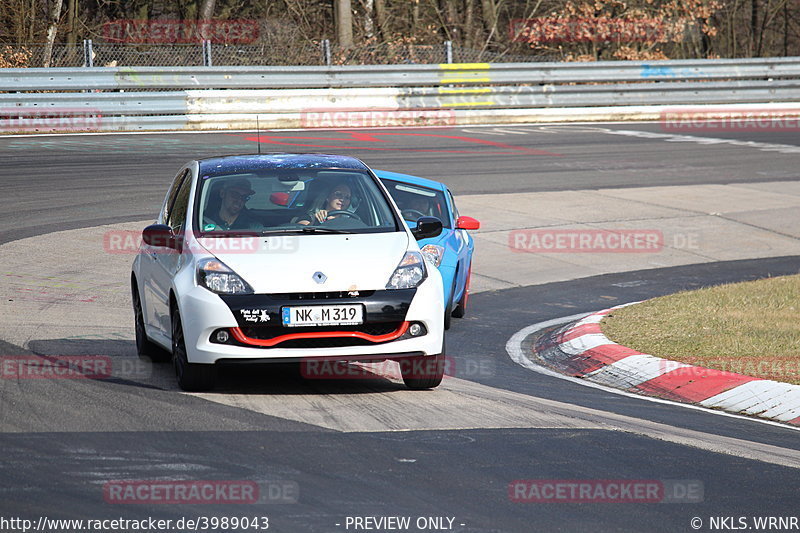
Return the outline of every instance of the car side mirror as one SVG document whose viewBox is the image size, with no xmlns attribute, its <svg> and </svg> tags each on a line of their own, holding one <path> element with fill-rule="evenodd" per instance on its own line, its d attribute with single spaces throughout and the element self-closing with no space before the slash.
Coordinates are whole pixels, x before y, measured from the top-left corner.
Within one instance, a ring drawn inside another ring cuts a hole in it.
<svg viewBox="0 0 800 533">
<path fill-rule="evenodd" d="M 435 237 L 441 234 L 443 226 L 441 220 L 435 217 L 422 217 L 417 220 L 417 226 L 411 231 L 417 241 L 422 239 Z"/>
<path fill-rule="evenodd" d="M 146 227 L 142 233 L 142 238 L 145 243 L 150 246 L 167 248 L 179 250 L 181 246 L 181 241 L 177 239 L 170 226 L 162 224 L 154 224 Z"/>
<path fill-rule="evenodd" d="M 456 229 L 475 230 L 480 229 L 480 222 L 472 217 L 466 216 L 459 216 L 456 222 Z"/>
</svg>

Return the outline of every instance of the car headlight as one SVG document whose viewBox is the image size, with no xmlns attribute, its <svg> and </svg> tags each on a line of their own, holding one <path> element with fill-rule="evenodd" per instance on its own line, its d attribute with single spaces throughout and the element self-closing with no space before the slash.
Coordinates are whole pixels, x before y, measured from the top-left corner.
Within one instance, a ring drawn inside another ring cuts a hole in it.
<svg viewBox="0 0 800 533">
<path fill-rule="evenodd" d="M 221 261 L 215 258 L 209 258 L 199 261 L 197 269 L 197 281 L 199 285 L 217 294 L 244 294 L 253 292 L 252 288 L 237 274 Z"/>
<path fill-rule="evenodd" d="M 438 268 L 442 261 L 444 254 L 444 247 L 438 245 L 428 244 L 423 246 L 421 250 L 423 257 L 427 259 L 431 262 Z"/>
<path fill-rule="evenodd" d="M 391 276 L 386 286 L 386 289 L 400 289 L 415 288 L 426 279 L 427 273 L 422 255 L 418 252 L 407 252 Z"/>
</svg>

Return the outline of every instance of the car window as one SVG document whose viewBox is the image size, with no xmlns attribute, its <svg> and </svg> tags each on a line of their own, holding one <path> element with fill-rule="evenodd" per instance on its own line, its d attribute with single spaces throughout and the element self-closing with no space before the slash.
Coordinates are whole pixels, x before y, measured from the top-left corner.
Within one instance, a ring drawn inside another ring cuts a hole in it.
<svg viewBox="0 0 800 533">
<path fill-rule="evenodd" d="M 452 214 L 453 212 L 453 220 L 457 220 L 459 216 L 460 216 L 458 211 L 453 197 L 451 192 L 448 189 L 447 194 L 450 203 Z"/>
<path fill-rule="evenodd" d="M 312 169 L 258 169 L 248 172 L 202 176 L 197 192 L 198 226 L 204 234 L 256 231 L 260 232 L 302 230 L 304 225 L 360 233 L 399 231 L 400 227 L 389 204 L 372 176 L 366 172 L 354 170 Z"/>
<path fill-rule="evenodd" d="M 172 228 L 173 232 L 177 233 L 183 230 L 185 223 L 190 197 L 191 179 L 184 179 L 181 184 L 175 196 L 174 201 L 170 209 L 165 223 Z"/>
<path fill-rule="evenodd" d="M 186 169 L 176 175 L 165 199 L 164 212 L 163 220 L 166 222 L 170 217 L 170 211 L 175 201 L 176 196 L 180 187 L 186 178 L 190 173 L 189 169 Z"/>
<path fill-rule="evenodd" d="M 408 222 L 416 222 L 420 216 L 434 216 L 441 220 L 444 228 L 450 228 L 450 218 L 448 214 L 447 200 L 442 192 L 434 189 L 405 183 L 388 179 L 381 179 L 400 209 L 402 217 Z"/>
</svg>

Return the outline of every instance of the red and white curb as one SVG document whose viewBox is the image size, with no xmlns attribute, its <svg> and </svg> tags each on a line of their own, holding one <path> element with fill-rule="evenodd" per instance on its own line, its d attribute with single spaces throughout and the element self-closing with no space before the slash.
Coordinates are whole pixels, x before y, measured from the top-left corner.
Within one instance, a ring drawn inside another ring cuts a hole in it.
<svg viewBox="0 0 800 533">
<path fill-rule="evenodd" d="M 800 386 L 723 371 L 689 365 L 644 354 L 612 342 L 601 331 L 600 320 L 622 305 L 594 313 L 563 328 L 557 335 L 556 346 L 565 357 L 557 366 L 567 370 L 572 376 L 630 392 L 685 403 L 690 403 L 738 414 L 745 414 L 800 426 Z"/>
</svg>

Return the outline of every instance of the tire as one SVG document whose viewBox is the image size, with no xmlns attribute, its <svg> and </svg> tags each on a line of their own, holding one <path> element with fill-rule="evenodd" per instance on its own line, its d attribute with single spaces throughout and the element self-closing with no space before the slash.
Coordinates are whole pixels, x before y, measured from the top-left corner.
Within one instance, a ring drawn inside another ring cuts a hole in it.
<svg viewBox="0 0 800 533">
<path fill-rule="evenodd" d="M 188 362 L 184 337 L 180 315 L 177 308 L 173 308 L 171 315 L 172 331 L 172 359 L 178 385 L 183 390 L 189 392 L 200 392 L 212 389 L 216 379 L 216 367 L 212 364 L 198 364 Z"/>
<path fill-rule="evenodd" d="M 467 306 L 469 298 L 469 294 L 471 275 L 471 264 L 467 276 L 465 284 L 464 291 L 461 298 L 454 308 L 452 312 L 452 316 L 456 318 L 463 318 L 466 314 Z"/>
<path fill-rule="evenodd" d="M 445 343 L 443 338 L 442 353 L 431 356 L 420 356 L 407 358 L 400 361 L 401 374 L 404 382 L 407 387 L 412 390 L 423 390 L 437 387 L 441 382 L 444 376 L 445 360 Z"/>
<path fill-rule="evenodd" d="M 170 354 L 158 345 L 149 340 L 145 331 L 141 300 L 135 284 L 132 288 L 132 300 L 134 312 L 135 328 L 135 335 L 137 351 L 138 356 L 142 359 L 157 362 L 167 362 L 170 358 Z"/>
</svg>

